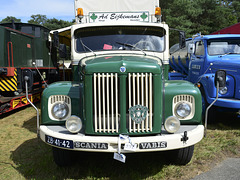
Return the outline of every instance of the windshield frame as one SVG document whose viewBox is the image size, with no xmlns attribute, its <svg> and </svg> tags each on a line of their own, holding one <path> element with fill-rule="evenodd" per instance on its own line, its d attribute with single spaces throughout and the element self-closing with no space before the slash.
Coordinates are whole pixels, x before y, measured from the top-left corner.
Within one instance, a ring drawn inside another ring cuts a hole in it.
<svg viewBox="0 0 240 180">
<path fill-rule="evenodd" d="M 75 30 L 74 33 L 75 48 L 75 52 L 80 53 L 95 52 L 102 51 L 106 52 L 107 51 L 120 51 L 124 50 L 139 51 L 153 52 L 162 53 L 166 50 L 166 46 L 167 34 L 166 30 L 162 27 L 154 26 L 135 26 L 119 25 L 117 26 L 108 26 L 88 27 L 80 28 Z M 150 44 L 152 44 L 155 46 L 159 46 L 154 49 L 143 49 L 137 46 L 135 47 L 136 44 L 129 42 L 131 39 L 127 42 L 126 39 L 130 38 L 126 36 L 130 36 L 136 38 L 136 40 L 141 37 L 142 38 L 153 38 L 154 42 L 150 41 Z M 107 39 L 111 39 L 112 41 L 111 43 L 115 42 L 114 46 L 112 46 L 107 43 L 101 41 L 97 41 L 107 46 L 100 48 L 96 49 L 91 47 L 92 45 L 92 41 L 87 43 L 82 39 L 84 38 L 88 38 L 90 39 L 96 37 L 100 37 L 100 39 L 106 37 L 106 36 L 111 37 Z M 96 31 L 100 29 L 102 32 Z M 107 33 L 104 32 L 104 30 L 107 30 Z M 98 35 L 93 33 L 98 32 Z M 119 39 L 118 41 L 114 40 Z M 112 39 L 110 38 L 114 38 L 116 39 Z"/>
<path fill-rule="evenodd" d="M 238 54 L 240 55 L 240 38 L 223 38 L 219 39 L 208 39 L 207 42 L 207 52 L 209 56 L 218 56 L 232 54 Z M 212 50 L 212 52 L 215 50 L 216 50 L 220 53 L 214 53 L 209 52 Z M 211 49 L 210 45 L 211 46 L 217 46 L 214 49 Z M 233 50 L 233 45 L 235 46 Z M 230 41 L 230 45 L 229 43 Z M 224 48 L 225 46 L 225 50 Z M 237 51 L 238 49 L 239 51 Z M 234 43 L 235 42 L 237 43 Z M 220 52 L 221 51 L 223 52 Z"/>
</svg>

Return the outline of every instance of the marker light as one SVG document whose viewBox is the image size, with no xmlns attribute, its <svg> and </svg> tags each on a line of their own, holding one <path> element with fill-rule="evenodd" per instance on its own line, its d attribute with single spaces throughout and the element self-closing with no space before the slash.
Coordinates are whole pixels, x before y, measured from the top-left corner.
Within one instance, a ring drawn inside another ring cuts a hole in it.
<svg viewBox="0 0 240 180">
<path fill-rule="evenodd" d="M 79 17 L 83 17 L 83 9 L 82 8 L 78 8 L 77 11 L 77 16 Z"/>
<path fill-rule="evenodd" d="M 157 17 L 161 16 L 161 8 L 160 7 L 156 7 L 155 10 L 155 16 Z"/>
</svg>

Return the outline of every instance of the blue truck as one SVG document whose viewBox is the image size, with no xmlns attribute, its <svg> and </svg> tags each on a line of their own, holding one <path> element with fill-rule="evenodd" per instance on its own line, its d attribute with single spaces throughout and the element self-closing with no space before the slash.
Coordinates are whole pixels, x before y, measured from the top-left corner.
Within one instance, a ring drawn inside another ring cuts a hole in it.
<svg viewBox="0 0 240 180">
<path fill-rule="evenodd" d="M 206 35 L 204 36 L 199 34 L 190 39 L 186 39 L 186 44 L 185 48 L 180 49 L 179 44 L 173 45 L 170 49 L 170 59 L 169 63 L 173 71 L 169 73 L 169 79 L 172 80 L 180 80 L 180 79 L 189 81 L 199 86 L 202 94 L 203 106 L 203 111 L 213 103 L 215 108 L 213 108 L 215 113 L 215 109 L 221 110 L 240 113 L 240 35 L 235 34 L 213 35 Z M 217 70 L 224 70 L 226 73 L 226 84 L 217 90 L 214 82 L 215 74 Z"/>
</svg>

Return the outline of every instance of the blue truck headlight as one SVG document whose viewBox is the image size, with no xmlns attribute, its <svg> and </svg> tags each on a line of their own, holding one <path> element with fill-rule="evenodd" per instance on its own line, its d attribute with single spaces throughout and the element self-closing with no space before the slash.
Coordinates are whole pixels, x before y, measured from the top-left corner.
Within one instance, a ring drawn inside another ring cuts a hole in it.
<svg viewBox="0 0 240 180">
<path fill-rule="evenodd" d="M 58 119 L 62 119 L 66 118 L 67 114 L 68 116 L 69 110 L 68 106 L 64 103 L 57 103 L 53 105 L 52 110 L 53 111 L 51 111 L 54 118 Z"/>
<path fill-rule="evenodd" d="M 219 88 L 219 93 L 223 95 L 227 93 L 228 89 L 226 86 L 224 87 Z"/>
<path fill-rule="evenodd" d="M 80 118 L 74 115 L 73 115 L 67 119 L 65 124 L 67 129 L 72 133 L 78 133 L 82 128 L 82 122 Z"/>
<path fill-rule="evenodd" d="M 180 127 L 180 122 L 178 118 L 174 116 L 171 116 L 169 117 L 165 120 L 164 127 L 166 131 L 170 133 L 174 133 L 178 131 Z"/>
<path fill-rule="evenodd" d="M 179 117 L 184 118 L 190 115 L 191 111 L 191 108 L 189 104 L 185 103 L 180 103 L 176 106 L 175 111 L 176 113 Z"/>
</svg>

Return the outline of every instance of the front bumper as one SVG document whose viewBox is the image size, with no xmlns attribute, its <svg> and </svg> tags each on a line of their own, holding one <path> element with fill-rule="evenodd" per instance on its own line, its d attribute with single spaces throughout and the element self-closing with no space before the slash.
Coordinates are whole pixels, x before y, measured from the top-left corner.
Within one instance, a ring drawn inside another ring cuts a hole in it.
<svg viewBox="0 0 240 180">
<path fill-rule="evenodd" d="M 118 152 L 119 143 L 121 147 L 126 143 L 128 143 L 131 139 L 131 143 L 136 145 L 134 152 L 140 152 L 163 151 L 184 148 L 195 144 L 199 142 L 203 138 L 204 134 L 204 125 L 182 125 L 178 132 L 174 134 L 169 134 L 163 130 L 162 134 L 143 136 L 132 136 L 129 138 L 119 141 L 119 136 L 91 136 L 80 133 L 76 134 L 72 134 L 63 126 L 52 126 L 40 125 L 40 138 L 46 143 L 53 146 L 66 149 L 78 151 L 101 152 Z M 133 151 L 123 150 L 122 148 L 121 152 L 129 153 Z M 184 132 L 187 132 L 187 139 L 183 138 L 184 136 Z M 66 142 L 72 144 L 71 146 L 66 146 Z"/>
<path fill-rule="evenodd" d="M 218 99 L 214 104 L 214 106 L 217 106 L 225 108 L 230 108 L 235 109 L 237 110 L 235 111 L 240 110 L 240 101 L 239 99 L 227 98 L 218 98 Z M 208 100 L 209 104 L 213 102 L 216 99 L 214 98 L 208 98 Z"/>
</svg>

